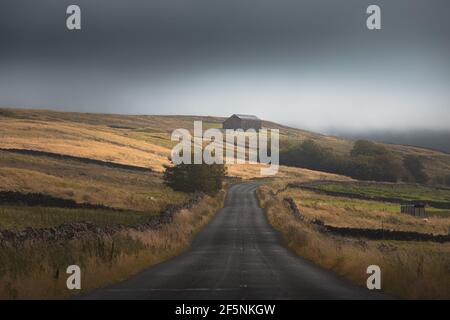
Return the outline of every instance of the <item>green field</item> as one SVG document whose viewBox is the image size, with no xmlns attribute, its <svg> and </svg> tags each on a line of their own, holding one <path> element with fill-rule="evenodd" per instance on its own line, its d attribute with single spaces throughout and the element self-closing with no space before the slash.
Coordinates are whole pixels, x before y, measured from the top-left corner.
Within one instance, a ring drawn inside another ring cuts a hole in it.
<svg viewBox="0 0 450 320">
<path fill-rule="evenodd" d="M 375 197 L 392 198 L 408 201 L 427 201 L 450 202 L 450 189 L 429 187 L 429 186 L 402 184 L 365 183 L 327 183 L 325 184 L 320 184 L 315 187 L 320 190 L 329 191 L 361 196 L 369 198 Z"/>
<path fill-rule="evenodd" d="M 312 206 L 312 207 L 326 203 L 327 205 L 341 208 L 345 208 L 353 211 L 357 210 L 380 211 L 399 214 L 400 209 L 400 205 L 395 203 L 382 202 L 341 197 L 328 197 L 324 196 L 320 198 L 307 197 L 300 200 L 302 204 L 308 206 Z M 450 209 L 442 209 L 430 207 L 426 207 L 427 215 L 431 216 L 442 217 L 446 217 L 450 216 Z"/>
</svg>

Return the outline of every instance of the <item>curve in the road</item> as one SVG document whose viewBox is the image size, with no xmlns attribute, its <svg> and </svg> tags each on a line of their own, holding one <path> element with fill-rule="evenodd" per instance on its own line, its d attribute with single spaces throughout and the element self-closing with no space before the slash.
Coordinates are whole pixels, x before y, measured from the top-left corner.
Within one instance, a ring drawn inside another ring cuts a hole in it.
<svg viewBox="0 0 450 320">
<path fill-rule="evenodd" d="M 259 208 L 255 193 L 257 183 L 241 183 L 230 188 L 225 205 L 195 239 L 190 250 L 168 261 L 151 267 L 123 282 L 97 290 L 81 298 L 86 299 L 257 299 L 382 299 L 386 296 L 354 285 L 342 278 L 309 262 L 293 253 L 284 246 L 280 234 L 270 226 L 263 210 Z"/>
</svg>

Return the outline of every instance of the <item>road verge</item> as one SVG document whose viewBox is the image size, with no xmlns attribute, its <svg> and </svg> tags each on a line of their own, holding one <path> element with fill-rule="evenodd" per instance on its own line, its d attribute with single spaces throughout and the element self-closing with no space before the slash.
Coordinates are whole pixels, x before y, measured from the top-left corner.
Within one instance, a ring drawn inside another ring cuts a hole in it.
<svg viewBox="0 0 450 320">
<path fill-rule="evenodd" d="M 289 203 L 283 200 L 286 196 L 282 192 L 276 193 L 270 186 L 266 185 L 260 187 L 257 191 L 260 206 L 264 208 L 270 224 L 281 233 L 287 246 L 294 252 L 320 266 L 347 278 L 357 285 L 365 286 L 367 278 L 367 267 L 371 265 L 379 265 L 382 271 L 382 290 L 389 295 L 410 299 L 450 299 L 450 289 L 448 285 L 450 278 L 448 271 L 450 264 L 449 255 L 450 245 L 430 242 L 375 240 L 369 240 L 361 238 L 352 238 L 321 232 L 317 226 L 301 219 L 292 213 Z"/>
<path fill-rule="evenodd" d="M 56 299 L 65 298 L 75 294 L 85 293 L 93 289 L 123 280 L 145 268 L 164 261 L 181 253 L 189 248 L 192 241 L 198 232 L 208 223 L 216 211 L 223 206 L 226 191 L 223 190 L 213 197 L 206 195 L 200 200 L 188 206 L 184 206 L 171 211 L 170 219 L 155 226 L 153 223 L 148 227 L 139 228 L 135 227 L 119 228 L 113 232 L 100 232 L 95 228 L 82 228 L 83 236 L 73 236 L 55 241 L 44 240 L 39 237 L 18 242 L 4 242 L 0 247 L 0 260 L 2 264 L 0 268 L 0 299 Z M 68 276 L 66 272 L 67 266 L 76 264 L 81 268 L 82 290 L 67 290 L 66 281 Z"/>
</svg>

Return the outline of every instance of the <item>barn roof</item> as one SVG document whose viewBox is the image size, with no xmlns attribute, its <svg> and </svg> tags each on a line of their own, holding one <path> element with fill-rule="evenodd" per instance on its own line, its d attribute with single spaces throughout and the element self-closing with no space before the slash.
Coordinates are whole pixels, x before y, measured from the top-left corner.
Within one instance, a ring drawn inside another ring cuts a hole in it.
<svg viewBox="0 0 450 320">
<path fill-rule="evenodd" d="M 260 120 L 259 118 L 254 115 L 240 114 L 233 114 L 236 116 L 241 119 L 246 120 Z"/>
</svg>

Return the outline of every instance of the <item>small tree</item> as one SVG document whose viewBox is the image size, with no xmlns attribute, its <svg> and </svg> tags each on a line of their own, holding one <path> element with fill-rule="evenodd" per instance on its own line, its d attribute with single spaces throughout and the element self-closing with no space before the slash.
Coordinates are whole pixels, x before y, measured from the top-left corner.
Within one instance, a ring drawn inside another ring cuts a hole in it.
<svg viewBox="0 0 450 320">
<path fill-rule="evenodd" d="M 223 181 L 226 174 L 226 167 L 222 164 L 177 164 L 179 165 L 165 166 L 164 179 L 164 183 L 173 189 L 178 191 L 189 192 L 204 192 L 210 194 L 214 194 L 221 190 Z"/>
<path fill-rule="evenodd" d="M 362 180 L 386 181 L 395 182 L 400 179 L 404 172 L 405 171 L 400 160 L 395 157 L 390 151 L 383 146 L 367 140 L 357 140 L 355 143 L 350 153 L 350 161 L 351 163 L 349 167 L 350 176 Z"/>
</svg>

